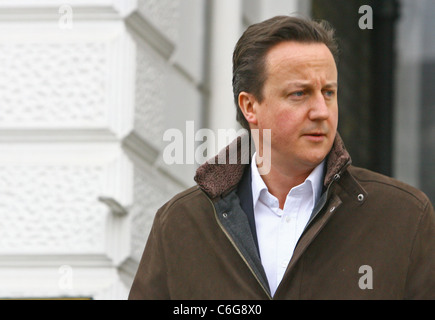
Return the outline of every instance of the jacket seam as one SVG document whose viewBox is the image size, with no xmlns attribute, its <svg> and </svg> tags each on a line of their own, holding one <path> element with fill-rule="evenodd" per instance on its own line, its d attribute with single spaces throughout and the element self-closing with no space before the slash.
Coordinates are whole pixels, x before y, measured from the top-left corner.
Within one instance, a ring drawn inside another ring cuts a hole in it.
<svg viewBox="0 0 435 320">
<path fill-rule="evenodd" d="M 171 299 L 171 294 L 168 281 L 168 270 L 166 260 L 167 262 L 167 256 L 163 242 L 162 236 L 163 230 L 162 225 L 163 227 L 163 222 L 161 218 L 161 215 L 156 215 L 156 220 L 154 223 L 150 232 L 150 236 L 152 237 L 152 241 L 158 246 L 161 251 L 159 254 L 163 257 L 162 262 L 166 277 L 164 279 L 165 284 L 164 289 L 166 292 L 168 298 L 166 299 Z M 140 264 L 139 267 L 140 269 Z"/>
<path fill-rule="evenodd" d="M 166 208 L 164 205 L 159 211 L 161 213 L 156 215 L 156 218 L 158 218 L 161 225 L 163 228 L 166 224 L 166 221 L 168 214 L 172 209 L 172 208 L 180 203 L 180 201 L 186 201 L 187 198 L 194 197 L 195 195 L 194 193 L 202 190 L 198 187 L 192 190 L 184 195 L 175 199 L 173 199 L 166 204 Z"/>
<path fill-rule="evenodd" d="M 406 290 L 408 286 L 409 273 L 410 269 L 410 265 L 412 261 L 412 255 L 414 251 L 415 243 L 423 218 L 424 215 L 427 214 L 426 211 L 429 205 L 429 203 L 427 202 L 422 213 L 419 217 L 418 222 L 415 229 L 414 234 L 412 241 L 411 247 L 408 258 L 408 264 L 406 274 L 406 278 L 404 288 L 404 299 L 406 296 Z"/>
<path fill-rule="evenodd" d="M 423 200 L 418 197 L 413 193 L 399 186 L 389 183 L 384 182 L 377 180 L 368 180 L 362 179 L 355 177 L 359 182 L 369 182 L 376 183 L 388 186 L 399 190 L 413 197 L 419 204 L 420 205 L 420 209 L 425 210 L 428 204 L 428 202 Z"/>
<path fill-rule="evenodd" d="M 184 196 L 179 196 L 174 199 L 173 199 L 169 202 L 168 202 L 167 206 L 164 211 L 166 211 L 170 209 L 180 201 L 183 200 L 185 200 L 185 198 L 191 196 L 193 192 L 194 193 L 201 189 L 197 186 L 195 188 L 189 192 L 183 195 Z"/>
</svg>

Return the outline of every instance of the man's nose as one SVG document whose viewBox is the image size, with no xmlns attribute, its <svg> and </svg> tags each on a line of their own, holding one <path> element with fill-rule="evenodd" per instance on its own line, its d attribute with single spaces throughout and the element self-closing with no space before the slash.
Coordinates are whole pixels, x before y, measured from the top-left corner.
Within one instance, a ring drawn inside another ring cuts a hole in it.
<svg viewBox="0 0 435 320">
<path fill-rule="evenodd" d="M 312 97 L 312 101 L 310 101 L 310 105 L 309 116 L 310 120 L 314 121 L 319 120 L 325 120 L 329 118 L 330 111 L 328 107 L 328 105 L 323 94 L 322 93 L 318 93 Z"/>
</svg>

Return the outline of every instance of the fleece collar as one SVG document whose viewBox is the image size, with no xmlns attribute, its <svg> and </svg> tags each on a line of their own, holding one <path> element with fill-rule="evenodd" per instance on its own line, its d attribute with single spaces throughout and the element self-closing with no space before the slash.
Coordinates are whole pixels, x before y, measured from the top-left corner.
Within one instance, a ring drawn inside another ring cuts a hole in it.
<svg viewBox="0 0 435 320">
<path fill-rule="evenodd" d="M 242 144 L 251 140 L 247 138 L 248 132 L 237 138 L 226 147 L 219 152 L 215 157 L 210 159 L 198 168 L 194 179 L 200 188 L 212 199 L 219 197 L 226 194 L 237 186 L 242 177 L 247 165 L 245 160 L 250 158 L 251 149 L 247 148 L 242 148 Z M 351 162 L 351 158 L 345 147 L 340 135 L 337 133 L 332 147 L 326 159 L 326 172 L 324 180 L 324 186 L 326 187 L 333 181 L 335 174 L 341 174 L 347 166 Z M 233 161 L 229 163 L 229 150 L 234 150 L 237 149 L 237 161 Z M 226 163 L 222 163 L 222 159 L 227 159 Z"/>
</svg>

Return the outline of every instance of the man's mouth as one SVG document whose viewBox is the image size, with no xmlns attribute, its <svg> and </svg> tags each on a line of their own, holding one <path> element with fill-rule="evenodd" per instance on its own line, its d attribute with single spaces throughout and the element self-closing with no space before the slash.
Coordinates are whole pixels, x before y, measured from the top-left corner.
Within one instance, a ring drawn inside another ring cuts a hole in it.
<svg viewBox="0 0 435 320">
<path fill-rule="evenodd" d="M 324 136 L 327 134 L 320 132 L 311 132 L 313 133 L 308 133 L 305 135 L 320 136 Z"/>
<path fill-rule="evenodd" d="M 304 137 L 313 142 L 319 142 L 323 141 L 326 137 L 326 133 L 320 132 L 312 132 L 304 134 L 303 133 L 303 137 Z"/>
</svg>

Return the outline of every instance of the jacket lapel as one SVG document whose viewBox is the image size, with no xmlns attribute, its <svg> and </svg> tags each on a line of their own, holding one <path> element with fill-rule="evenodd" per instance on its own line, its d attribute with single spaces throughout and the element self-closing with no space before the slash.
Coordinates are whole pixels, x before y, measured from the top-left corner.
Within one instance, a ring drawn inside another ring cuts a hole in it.
<svg viewBox="0 0 435 320">
<path fill-rule="evenodd" d="M 246 212 L 242 209 L 239 197 L 234 190 L 223 198 L 213 204 L 215 205 L 217 218 L 220 224 L 234 246 L 266 292 L 270 295 L 270 291 L 266 275 L 259 256 L 258 247 L 252 233 Z"/>
<path fill-rule="evenodd" d="M 254 212 L 253 207 L 253 202 L 251 186 L 252 177 L 250 167 L 249 165 L 245 170 L 244 174 L 240 183 L 237 189 L 237 194 L 240 200 L 240 205 L 244 213 L 246 214 L 252 235 L 257 249 L 258 254 L 259 256 L 259 251 L 257 235 L 256 229 Z"/>
</svg>

